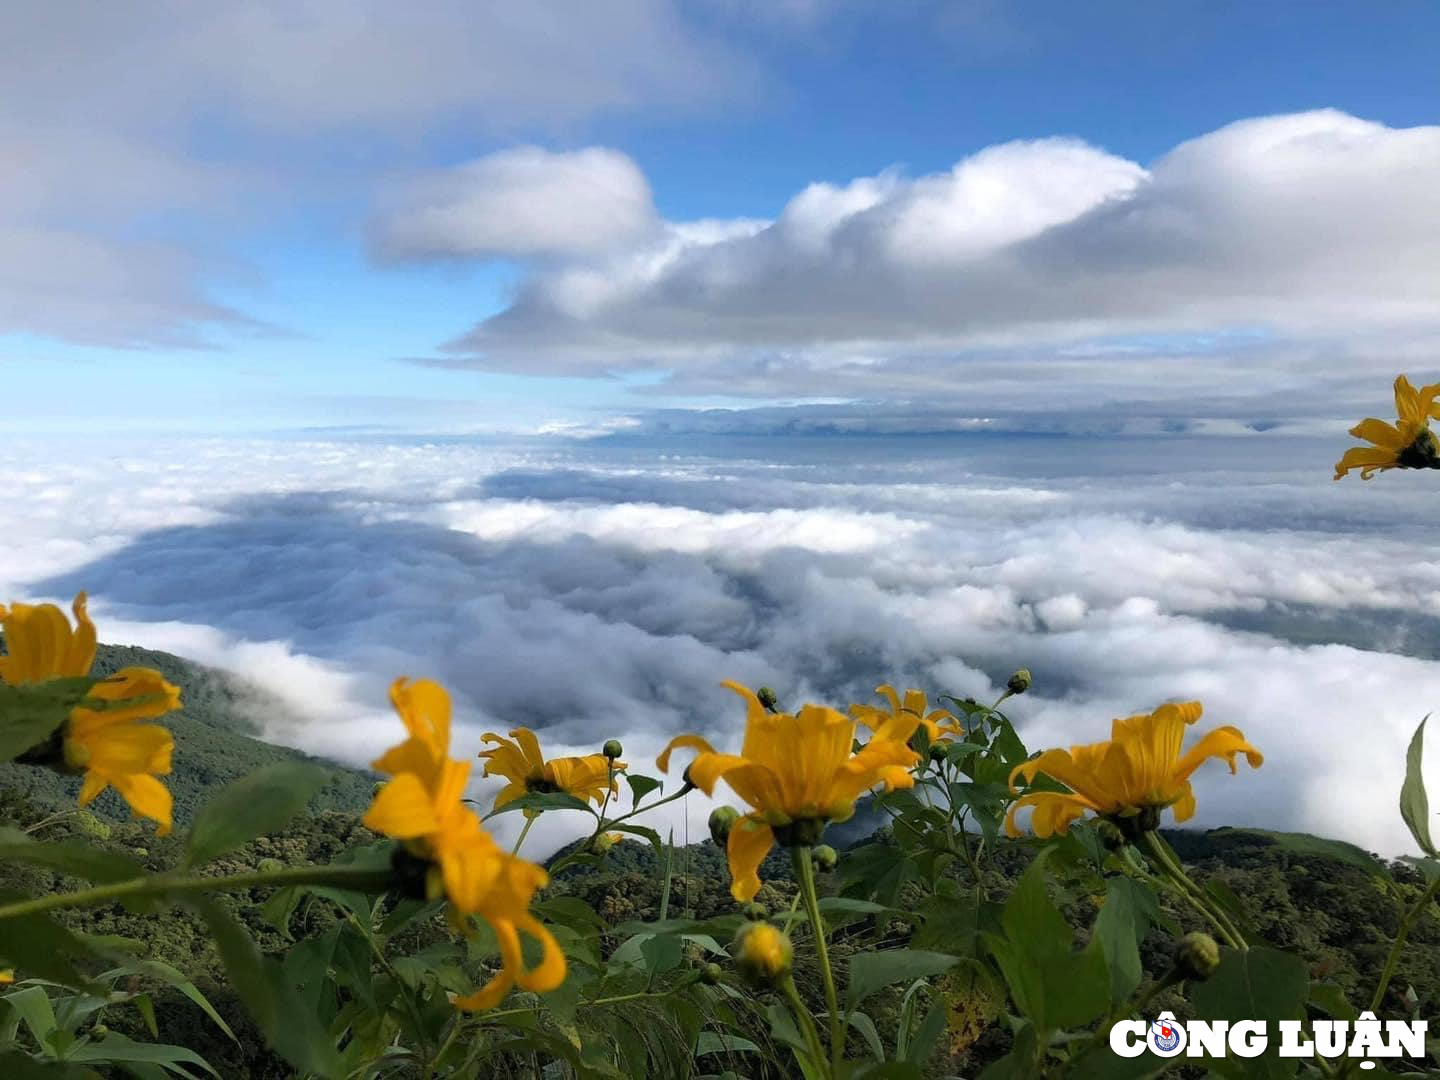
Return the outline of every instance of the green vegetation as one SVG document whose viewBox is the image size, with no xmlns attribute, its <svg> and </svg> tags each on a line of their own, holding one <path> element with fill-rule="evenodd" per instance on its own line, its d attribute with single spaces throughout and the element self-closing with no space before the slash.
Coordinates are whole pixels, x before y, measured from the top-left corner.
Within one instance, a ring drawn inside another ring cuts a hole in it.
<svg viewBox="0 0 1440 1080">
<path fill-rule="evenodd" d="M 565 980 L 545 993 L 510 988 L 495 1008 L 467 1015 L 451 1003 L 511 967 L 496 932 L 502 916 L 467 919 L 460 938 L 444 894 L 403 872 L 421 861 L 359 823 L 376 778 L 261 743 L 247 733 L 253 697 L 224 677 L 162 654 L 103 647 L 97 675 L 134 663 L 154 667 L 185 691 L 186 713 L 165 718 L 175 735 L 176 833 L 163 838 L 117 803 L 76 810 L 76 781 L 28 765 L 0 764 L 0 958 L 16 968 L 16 986 L 0 994 L 0 1077 L 402 1078 L 793 1080 L 922 1080 L 1197 1075 L 1194 1065 L 1145 1057 L 1125 1068 L 1103 1041 L 1111 1020 L 1169 1010 L 1179 1018 L 1240 1018 L 1254 1012 L 1299 1018 L 1430 1015 L 1440 998 L 1439 862 L 1389 863 L 1343 842 L 1254 829 L 1166 830 L 1120 815 L 1075 821 L 1062 835 L 1005 839 L 1006 778 L 1031 756 L 999 709 L 956 700 L 966 730 L 933 745 L 913 730 L 915 785 L 864 799 L 849 822 L 824 834 L 841 852 L 778 843 L 763 860 L 753 903 L 733 899 L 734 856 L 711 840 L 677 848 L 625 816 L 631 806 L 683 795 L 631 766 L 623 805 L 595 808 L 563 791 L 533 790 L 515 808 L 568 814 L 594 832 L 550 858 L 551 881 L 527 904 L 564 951 Z M 1421 846 L 1431 851 L 1417 732 L 1400 804 Z M 1224 1076 L 1352 1076 L 1352 1064 L 1275 1071 L 1270 1059 L 1225 1062 Z M 785 952 L 743 957 L 746 940 L 779 939 Z M 1031 785 L 1025 797 L 1072 797 L 1055 785 Z M 738 934 L 753 919 L 766 933 Z"/>
<path fill-rule="evenodd" d="M 233 676 L 166 653 L 129 646 L 100 645 L 92 673 L 99 678 L 131 666 L 154 668 L 182 691 L 182 710 L 167 715 L 164 722 L 184 750 L 174 754 L 174 771 L 164 779 L 173 796 L 176 827 L 188 824 L 193 814 L 215 789 L 270 764 L 285 761 L 318 761 L 302 752 L 260 741 L 257 716 L 274 705 L 259 688 L 247 686 Z M 81 779 L 3 761 L 0 765 L 0 791 L 20 793 L 35 805 L 57 811 L 74 807 Z M 362 812 L 372 796 L 377 776 L 319 761 L 327 770 L 327 782 L 316 796 L 311 809 Z M 117 793 L 110 789 L 89 807 L 99 819 L 108 823 L 128 821 L 132 814 Z"/>
</svg>

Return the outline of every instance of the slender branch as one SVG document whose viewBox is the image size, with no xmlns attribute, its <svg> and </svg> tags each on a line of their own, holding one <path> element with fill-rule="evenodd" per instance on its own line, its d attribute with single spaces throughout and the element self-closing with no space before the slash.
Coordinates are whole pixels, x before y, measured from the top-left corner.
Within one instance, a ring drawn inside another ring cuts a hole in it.
<svg viewBox="0 0 1440 1080">
<path fill-rule="evenodd" d="M 798 846 L 791 849 L 793 862 L 800 884 L 808 917 L 813 931 L 829 1015 L 831 1074 L 840 1076 L 845 1044 L 844 1019 L 840 1013 L 833 974 L 828 954 L 825 925 L 818 907 L 818 898 L 812 864 L 812 849 L 808 846 Z"/>
<path fill-rule="evenodd" d="M 311 865 L 270 871 L 252 871 L 230 875 L 184 876 L 169 874 L 150 875 L 66 893 L 61 893 L 0 905 L 0 920 L 60 909 L 98 905 L 128 897 L 218 891 L 256 886 L 331 885 L 383 892 L 391 883 L 390 871 L 356 867 Z"/>
<path fill-rule="evenodd" d="M 1397 934 L 1387 956 L 1380 979 L 1370 1004 L 1369 1011 L 1377 1012 L 1395 972 L 1403 946 L 1415 924 L 1440 891 L 1440 877 L 1428 886 L 1414 905 L 1405 913 L 1397 930 Z"/>
<path fill-rule="evenodd" d="M 800 997 L 794 983 L 793 978 L 787 975 L 783 980 L 782 988 L 792 1007 L 816 1068 L 827 1076 L 834 1075 L 828 1062 L 819 1035 L 809 1011 Z"/>
</svg>

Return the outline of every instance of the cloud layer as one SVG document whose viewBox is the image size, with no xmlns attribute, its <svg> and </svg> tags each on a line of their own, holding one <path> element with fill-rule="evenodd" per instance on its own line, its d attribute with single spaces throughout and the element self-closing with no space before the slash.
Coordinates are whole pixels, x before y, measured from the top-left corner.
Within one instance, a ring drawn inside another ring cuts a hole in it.
<svg viewBox="0 0 1440 1080">
<path fill-rule="evenodd" d="M 675 388 L 811 396 L 821 384 L 833 395 L 922 399 L 944 386 L 963 397 L 971 364 L 1020 372 L 1067 364 L 1078 386 L 1129 358 L 1153 365 L 1168 355 L 1211 393 L 1234 388 L 1224 371 L 1203 373 L 1217 362 L 1257 368 L 1278 387 L 1303 385 L 1293 366 L 1336 370 L 1337 352 L 1433 345 L 1440 322 L 1440 271 L 1433 257 L 1440 232 L 1440 127 L 1394 129 L 1331 110 L 1244 120 L 1176 146 L 1146 168 L 1070 138 L 1008 143 L 970 155 L 948 172 L 909 179 L 893 171 L 839 185 L 812 184 L 789 201 L 773 220 L 675 224 L 652 241 L 536 272 L 511 305 L 447 348 L 455 363 L 505 370 L 591 373 L 620 367 L 673 371 Z M 1126 369 L 1129 395 L 1141 378 L 1139 363 Z"/>
<path fill-rule="evenodd" d="M 0 4 L 0 99 L 19 104 L 0 119 L 0 333 L 22 332 L 96 346 L 191 346 L 257 327 L 215 294 L 247 277 L 237 225 L 261 232 L 295 214 L 342 215 L 357 234 L 379 174 L 409 168 L 434 136 L 460 128 L 486 142 L 523 132 L 552 134 L 602 115 L 641 108 L 669 114 L 710 109 L 716 101 L 744 99 L 765 81 L 745 57 L 699 34 L 670 0 L 618 0 L 608 4 L 428 1 L 422 13 L 375 0 L 270 0 L 192 4 L 153 0 L 116 8 L 61 1 Z M 402 235 L 407 251 L 434 235 L 432 224 Z M 462 252 L 486 249 L 472 228 Z M 529 238 L 527 250 L 553 250 L 553 241 Z"/>
<path fill-rule="evenodd" d="M 994 696 L 1014 666 L 1031 666 L 1037 685 L 1013 710 L 1031 746 L 1098 739 L 1112 718 L 1180 697 L 1204 700 L 1207 722 L 1239 724 L 1268 754 L 1262 773 L 1231 778 L 1217 768 L 1201 774 L 1200 821 L 1311 829 L 1393 852 L 1408 846 L 1392 801 L 1409 732 L 1440 694 L 1440 568 L 1425 542 L 1424 476 L 1386 477 L 1387 485 L 1330 485 L 1321 450 L 1301 439 L 1255 439 L 971 440 L 767 441 L 758 457 L 741 441 L 596 443 L 579 448 L 329 444 L 190 444 L 101 453 L 65 464 L 40 446 L 5 449 L 7 519 L 18 523 L 0 585 L 5 597 L 91 590 L 105 637 L 154 645 L 238 670 L 288 701 L 291 713 L 263 717 L 272 738 L 362 763 L 395 736 L 383 691 L 396 674 L 441 678 L 460 701 L 460 745 L 476 745 L 480 732 L 530 723 L 558 750 L 590 751 L 601 736 L 620 735 L 641 768 L 671 733 L 693 729 L 731 745 L 741 716 L 720 678 L 777 686 L 785 700 L 862 701 L 884 679 L 962 695 Z"/>
</svg>

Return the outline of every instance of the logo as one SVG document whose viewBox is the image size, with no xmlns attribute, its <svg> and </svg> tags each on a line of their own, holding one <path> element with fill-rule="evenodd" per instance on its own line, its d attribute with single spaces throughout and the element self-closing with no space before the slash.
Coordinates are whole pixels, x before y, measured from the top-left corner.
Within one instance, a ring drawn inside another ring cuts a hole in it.
<svg viewBox="0 0 1440 1080">
<path fill-rule="evenodd" d="M 1179 1021 L 1167 1010 L 1150 1023 L 1142 1019 L 1122 1020 L 1110 1027 L 1111 1051 L 1120 1058 L 1137 1058 L 1148 1052 L 1166 1059 L 1184 1054 L 1189 1058 L 1257 1058 L 1268 1052 L 1280 1058 L 1336 1059 L 1343 1057 L 1357 1059 L 1360 1070 L 1376 1069 L 1375 1058 L 1424 1058 L 1428 1021 L 1380 1021 L 1372 1011 L 1362 1012 L 1356 1020 L 1283 1020 L 1278 1023 L 1279 1046 L 1272 1046 L 1268 1022 L 1255 1020 Z"/>
<path fill-rule="evenodd" d="M 1186 1040 L 1186 1032 L 1174 1019 L 1173 1013 L 1165 1012 L 1150 1026 L 1149 1038 L 1153 1052 L 1162 1057 L 1173 1057 L 1184 1051 Z"/>
</svg>

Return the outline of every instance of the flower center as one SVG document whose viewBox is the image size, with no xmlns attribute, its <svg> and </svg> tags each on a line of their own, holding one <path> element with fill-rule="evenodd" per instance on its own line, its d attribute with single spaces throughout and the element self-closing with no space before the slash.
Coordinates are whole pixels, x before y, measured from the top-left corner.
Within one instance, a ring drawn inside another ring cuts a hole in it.
<svg viewBox="0 0 1440 1080">
<path fill-rule="evenodd" d="M 1399 466 L 1407 468 L 1440 468 L 1440 447 L 1433 432 L 1427 427 L 1422 429 L 1413 442 L 1399 453 L 1396 460 Z"/>
</svg>

